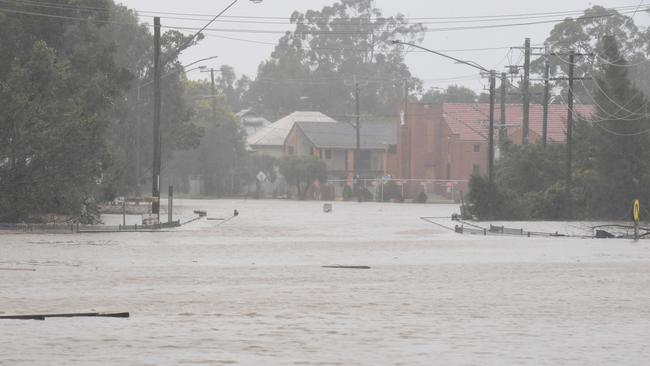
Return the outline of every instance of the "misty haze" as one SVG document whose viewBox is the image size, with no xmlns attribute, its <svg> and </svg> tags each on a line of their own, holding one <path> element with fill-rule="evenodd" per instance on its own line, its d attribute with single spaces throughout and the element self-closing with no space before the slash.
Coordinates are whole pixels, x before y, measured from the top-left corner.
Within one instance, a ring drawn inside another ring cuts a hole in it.
<svg viewBox="0 0 650 366">
<path fill-rule="evenodd" d="M 650 93 L 650 4 L 636 0 L 516 2 L 510 0 L 453 2 L 366 0 L 187 0 L 0 0 L 0 279 L 0 365 L 643 365 L 650 356 L 650 117 L 647 106 Z"/>
</svg>

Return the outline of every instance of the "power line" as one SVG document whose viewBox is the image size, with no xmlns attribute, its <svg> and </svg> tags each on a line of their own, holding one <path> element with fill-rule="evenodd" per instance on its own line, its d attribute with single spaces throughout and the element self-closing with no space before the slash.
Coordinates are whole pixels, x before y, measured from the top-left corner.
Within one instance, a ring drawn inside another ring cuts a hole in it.
<svg viewBox="0 0 650 366">
<path fill-rule="evenodd" d="M 178 47 L 171 56 L 166 59 L 169 60 L 173 59 L 193 42 L 201 33 L 213 23 L 222 15 L 235 5 L 239 0 L 235 0 L 227 6 L 219 13 L 200 29 Z M 165 61 L 163 65 L 167 62 Z"/>
<path fill-rule="evenodd" d="M 461 16 L 431 17 L 418 17 L 400 18 L 407 21 L 416 20 L 420 23 L 427 23 L 425 21 L 433 21 L 437 20 L 443 23 L 451 21 L 460 22 L 494 21 L 499 20 L 529 19 L 567 15 L 583 14 L 585 10 L 567 10 L 563 11 L 526 13 Z M 65 9 L 81 9 L 110 12 L 106 8 L 64 4 L 44 3 L 39 1 L 29 0 L 2 0 L 2 2 L 16 4 L 24 4 L 39 7 Z M 190 20 L 204 21 L 214 17 L 214 14 L 173 12 L 142 10 L 133 9 L 140 14 L 172 15 L 177 16 L 202 17 L 204 18 L 186 18 Z M 238 19 L 253 19 L 282 20 L 285 22 L 277 24 L 291 24 L 287 17 L 257 16 L 224 15 L 219 18 Z M 615 11 L 620 10 L 634 10 L 633 15 L 639 11 L 643 2 L 638 5 L 633 5 L 614 7 L 606 9 Z M 333 18 L 325 17 L 320 19 L 326 20 L 331 24 L 338 24 L 339 20 L 348 22 L 350 18 Z M 388 19 L 384 17 L 369 17 L 360 20 L 370 23 L 377 21 L 382 21 Z M 308 21 L 318 20 L 320 18 L 309 18 Z M 263 24 L 273 24 L 268 22 Z M 225 21 L 224 19 L 218 21 Z"/>
<path fill-rule="evenodd" d="M 431 33 L 440 32 L 487 29 L 493 29 L 552 23 L 560 22 L 564 19 L 549 20 L 517 23 L 509 23 L 489 25 L 450 27 L 426 29 L 425 32 Z M 208 25 L 201 28 L 177 26 L 165 26 L 166 29 L 197 31 L 196 34 L 206 31 L 219 32 L 256 33 L 273 34 L 285 34 L 287 31 L 281 31 L 262 29 L 255 29 L 209 28 Z M 89 20 L 86 18 L 81 18 L 19 10 L 0 8 L 1 11 L 20 14 L 72 20 Z M 294 32 L 294 34 L 301 34 L 306 35 L 310 34 L 329 35 L 360 35 L 369 34 L 369 31 L 320 31 L 310 30 L 308 31 Z M 610 17 L 620 13 L 608 13 L 599 15 L 578 17 L 578 19 L 594 19 Z M 99 22 L 113 24 L 119 24 L 132 26 L 132 24 L 97 20 Z M 634 11 L 622 12 L 619 14 L 631 13 Z M 152 26 L 151 25 L 144 23 L 148 26 Z"/>
<path fill-rule="evenodd" d="M 551 20 L 537 21 L 514 23 L 509 23 L 489 25 L 464 26 L 458 27 L 449 27 L 425 29 L 423 32 L 428 33 L 447 32 L 470 30 L 495 29 L 554 23 L 558 23 L 564 21 L 564 19 L 555 19 Z M 373 30 L 361 31 L 335 31 L 311 30 L 297 31 L 292 32 L 293 34 L 304 35 L 358 35 L 364 35 L 371 34 Z M 238 29 L 234 28 L 206 28 L 205 31 L 220 32 L 254 33 L 271 34 L 285 34 L 287 30 L 248 29 L 242 28 Z M 618 14 L 609 13 L 598 15 L 580 17 L 579 20 L 608 18 Z M 195 30 L 198 28 L 183 26 L 167 26 L 168 29 L 185 30 Z"/>
<path fill-rule="evenodd" d="M 503 14 L 489 15 L 461 16 L 431 17 L 409 17 L 403 19 L 420 21 L 427 20 L 455 20 L 464 19 L 470 21 L 473 19 L 481 19 L 522 17 L 551 16 L 557 16 L 577 14 L 583 14 L 585 10 L 569 10 L 565 11 L 546 12 L 528 13 Z M 196 16 L 209 17 L 212 15 L 201 13 L 191 13 L 169 12 L 155 11 L 139 10 L 138 13 L 146 13 L 168 15 Z M 231 15 L 227 16 L 223 16 L 223 18 L 238 19 L 255 19 L 278 20 L 286 20 L 288 17 L 268 16 L 252 16 Z M 608 10 L 637 10 L 635 5 L 608 8 Z M 343 18 L 325 18 L 331 21 L 344 20 L 350 20 Z M 385 19 L 386 18 L 368 17 L 369 20 Z"/>
</svg>

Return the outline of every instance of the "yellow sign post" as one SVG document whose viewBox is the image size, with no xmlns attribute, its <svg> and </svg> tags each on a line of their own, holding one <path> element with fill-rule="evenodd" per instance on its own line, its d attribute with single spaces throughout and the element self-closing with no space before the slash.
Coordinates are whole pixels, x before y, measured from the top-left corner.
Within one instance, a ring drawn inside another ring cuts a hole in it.
<svg viewBox="0 0 650 366">
<path fill-rule="evenodd" d="M 634 231 L 634 240 L 638 242 L 639 236 L 639 229 L 640 209 L 640 202 L 638 199 L 634 201 L 633 206 L 633 211 Z"/>
</svg>

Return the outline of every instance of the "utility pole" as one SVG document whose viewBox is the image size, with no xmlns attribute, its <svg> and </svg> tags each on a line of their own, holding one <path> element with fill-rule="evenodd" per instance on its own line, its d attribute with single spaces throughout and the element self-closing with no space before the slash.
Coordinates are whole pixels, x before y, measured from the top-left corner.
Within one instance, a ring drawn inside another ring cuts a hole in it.
<svg viewBox="0 0 650 366">
<path fill-rule="evenodd" d="M 493 180 L 494 150 L 494 125 L 495 103 L 495 99 L 496 93 L 495 89 L 496 81 L 496 72 L 492 69 L 489 74 L 490 94 L 489 122 L 489 132 L 488 145 L 489 143 L 488 151 L 488 172 L 489 182 L 493 184 Z"/>
<path fill-rule="evenodd" d="M 141 114 L 142 110 L 140 101 L 141 99 L 141 86 L 139 82 L 137 89 L 137 102 L 136 125 L 136 137 L 135 146 L 136 152 L 135 156 L 136 160 L 135 174 L 136 192 L 137 197 L 141 196 L 140 178 L 141 166 Z"/>
<path fill-rule="evenodd" d="M 573 219 L 572 185 L 572 137 L 574 110 L 574 80 L 591 80 L 591 77 L 575 77 L 575 58 L 578 56 L 590 56 L 593 54 L 586 54 L 576 53 L 573 49 L 568 53 L 569 59 L 569 66 L 568 77 L 548 78 L 546 80 L 564 80 L 569 82 L 568 97 L 567 126 L 566 131 L 566 186 L 566 213 L 567 219 Z M 548 56 L 566 56 L 566 54 L 556 53 L 552 53 Z"/>
<path fill-rule="evenodd" d="M 523 117 L 522 140 L 522 144 L 527 144 L 529 139 L 529 127 L 530 105 L 530 66 L 531 50 L 530 37 L 525 39 L 524 51 L 525 59 L 524 63 L 523 90 Z"/>
<path fill-rule="evenodd" d="M 569 71 L 568 80 L 569 78 L 568 103 L 567 130 L 566 145 L 567 162 L 566 167 L 566 182 L 567 210 L 567 219 L 572 219 L 573 218 L 572 187 L 572 136 L 573 114 L 573 93 L 575 61 L 575 51 L 571 49 L 569 56 Z"/>
<path fill-rule="evenodd" d="M 355 93 L 355 112 L 356 122 L 355 126 L 356 132 L 356 146 L 354 163 L 356 184 L 355 191 L 357 195 L 360 195 L 359 189 L 360 171 L 360 159 L 361 155 L 360 136 L 360 99 L 359 101 L 360 88 L 356 76 L 354 77 Z M 357 197 L 360 199 L 360 196 Z"/>
<path fill-rule="evenodd" d="M 543 115 L 542 138 L 542 142 L 544 147 L 546 146 L 548 135 L 547 137 L 548 129 L 548 114 L 550 99 L 550 63 L 548 54 L 548 50 L 544 55 L 545 61 L 544 82 L 545 86 L 543 106 Z"/>
<path fill-rule="evenodd" d="M 356 146 L 354 156 L 354 192 L 360 200 L 359 191 L 359 184 L 361 177 L 361 170 L 359 165 L 361 158 L 361 150 L 360 127 L 360 88 L 368 83 L 360 83 L 355 75 L 353 78 L 351 85 L 354 87 L 355 109 L 355 116 L 356 123 L 354 123 L 356 134 Z M 346 80 L 345 84 L 350 85 Z"/>
<path fill-rule="evenodd" d="M 506 115 L 506 109 L 507 87 L 507 75 L 505 72 L 501 74 L 501 88 L 500 121 L 501 125 L 499 129 L 499 144 L 500 146 L 504 144 L 507 138 Z"/>
<path fill-rule="evenodd" d="M 402 159 L 407 158 L 406 162 L 402 161 L 402 177 L 407 179 L 411 178 L 411 162 L 410 129 L 408 125 L 408 103 L 409 87 L 408 82 L 405 82 L 404 87 L 404 105 L 403 118 L 401 123 L 402 133 L 402 142 L 407 142 L 402 144 L 403 148 L 402 155 Z"/>
<path fill-rule="evenodd" d="M 161 157 L 161 135 L 160 130 L 161 108 L 161 76 L 160 53 L 161 49 L 160 44 L 160 34 L 161 30 L 160 17 L 154 17 L 154 115 L 153 138 L 154 151 L 152 177 L 152 214 L 157 215 L 159 223 L 160 213 L 160 187 Z"/>
<path fill-rule="evenodd" d="M 211 86 L 212 108 L 212 118 L 215 125 L 216 127 L 217 121 L 217 100 L 216 91 L 215 87 L 214 68 L 210 68 L 211 80 Z"/>
</svg>

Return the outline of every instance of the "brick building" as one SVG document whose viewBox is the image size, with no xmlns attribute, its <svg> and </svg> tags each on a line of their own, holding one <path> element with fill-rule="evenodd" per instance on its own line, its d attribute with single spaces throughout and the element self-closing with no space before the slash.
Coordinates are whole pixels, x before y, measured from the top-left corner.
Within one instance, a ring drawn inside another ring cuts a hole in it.
<svg viewBox="0 0 650 366">
<path fill-rule="evenodd" d="M 408 181 L 408 196 L 412 197 L 423 189 L 429 192 L 433 191 L 444 196 L 457 199 L 459 195 L 452 192 L 467 191 L 467 182 L 473 173 L 487 174 L 489 115 L 489 103 L 449 103 L 437 104 L 409 103 L 402 107 L 397 130 L 398 178 Z M 548 142 L 564 142 L 566 129 L 567 105 L 549 105 L 548 120 Z M 521 104 L 508 104 L 505 110 L 508 139 L 515 143 L 522 143 L 522 131 L 523 109 Z M 530 105 L 529 139 L 531 143 L 540 139 L 542 135 L 543 109 L 541 105 Z M 594 112 L 592 106 L 579 105 L 574 108 L 576 114 L 587 116 Z M 499 123 L 501 114 L 500 106 L 495 107 L 495 123 Z M 498 146 L 498 131 L 495 130 L 495 147 Z M 498 159 L 499 152 L 497 148 L 495 154 Z"/>
</svg>

